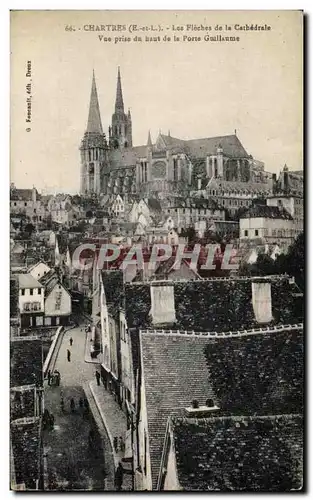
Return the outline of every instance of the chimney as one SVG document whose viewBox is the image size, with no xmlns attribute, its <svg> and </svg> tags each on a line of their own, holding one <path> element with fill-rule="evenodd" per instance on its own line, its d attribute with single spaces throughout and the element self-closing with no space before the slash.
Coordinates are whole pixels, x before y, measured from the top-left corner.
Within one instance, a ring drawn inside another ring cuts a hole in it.
<svg viewBox="0 0 313 500">
<path fill-rule="evenodd" d="M 150 314 L 152 315 L 152 322 L 154 325 L 170 323 L 175 323 L 176 321 L 175 307 L 174 286 L 166 283 L 165 285 L 150 286 L 151 306 Z"/>
<path fill-rule="evenodd" d="M 259 323 L 268 323 L 272 321 L 272 309 L 271 286 L 271 282 L 261 280 L 252 282 L 252 303 L 256 321 Z"/>
</svg>

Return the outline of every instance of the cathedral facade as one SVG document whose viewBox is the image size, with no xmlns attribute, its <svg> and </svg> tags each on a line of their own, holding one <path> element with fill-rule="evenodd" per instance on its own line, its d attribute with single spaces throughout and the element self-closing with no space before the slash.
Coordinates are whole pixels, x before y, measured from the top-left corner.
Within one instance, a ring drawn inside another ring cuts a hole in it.
<svg viewBox="0 0 313 500">
<path fill-rule="evenodd" d="M 118 70 L 115 107 L 110 126 L 108 128 L 108 137 L 103 132 L 95 76 L 93 72 L 89 112 L 86 131 L 81 142 L 80 150 L 81 156 L 81 195 L 102 194 L 143 194 L 165 196 L 172 194 L 204 189 L 214 181 L 239 185 L 245 188 L 255 183 L 261 191 L 270 189 L 271 175 L 265 172 L 263 167 L 248 154 L 235 133 L 231 135 L 189 140 L 183 140 L 159 133 L 154 145 L 149 131 L 146 145 L 133 146 L 132 133 L 132 120 L 130 110 L 125 114 L 120 69 Z"/>
</svg>

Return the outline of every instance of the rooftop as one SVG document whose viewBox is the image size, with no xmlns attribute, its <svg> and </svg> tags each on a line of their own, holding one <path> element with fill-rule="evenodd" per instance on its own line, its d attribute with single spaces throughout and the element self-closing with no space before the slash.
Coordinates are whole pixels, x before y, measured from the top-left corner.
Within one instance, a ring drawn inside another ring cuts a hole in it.
<svg viewBox="0 0 313 500">
<path fill-rule="evenodd" d="M 302 484 L 303 454 L 303 419 L 301 415 L 275 415 L 273 416 L 260 416 L 220 417 L 200 419 L 182 418 L 173 418 L 170 423 L 173 430 L 178 479 L 180 486 L 186 491 L 288 491 L 301 488 Z"/>
<path fill-rule="evenodd" d="M 32 276 L 32 275 L 28 273 L 26 274 L 19 274 L 18 277 L 19 283 L 19 287 L 20 289 L 29 288 L 43 288 L 43 285 Z"/>
<path fill-rule="evenodd" d="M 215 405 L 221 409 L 215 415 L 271 415 L 285 413 L 302 413 L 303 367 L 303 346 L 302 342 L 303 326 L 299 325 L 295 327 L 258 332 L 248 332 L 244 335 L 237 335 L 209 337 L 202 334 L 161 334 L 157 332 L 140 332 L 140 341 L 142 357 L 142 371 L 144 380 L 153 486 L 155 490 L 159 470 L 168 416 L 177 411 L 190 406 L 193 400 L 197 400 L 200 406 L 206 405 L 206 399 L 212 399 Z"/>
</svg>

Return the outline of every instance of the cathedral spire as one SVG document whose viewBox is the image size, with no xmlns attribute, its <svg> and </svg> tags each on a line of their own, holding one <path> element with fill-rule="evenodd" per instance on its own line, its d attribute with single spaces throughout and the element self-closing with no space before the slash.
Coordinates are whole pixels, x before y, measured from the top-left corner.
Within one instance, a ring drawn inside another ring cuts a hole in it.
<svg viewBox="0 0 313 500">
<path fill-rule="evenodd" d="M 115 112 L 120 111 L 122 111 L 124 114 L 124 107 L 122 91 L 121 80 L 120 71 L 120 67 L 118 67 L 117 87 L 116 94 L 115 108 Z"/>
<path fill-rule="evenodd" d="M 87 133 L 94 133 L 103 134 L 102 124 L 101 122 L 100 111 L 97 92 L 95 77 L 95 73 L 93 69 L 92 86 L 91 91 L 89 111 L 87 127 Z"/>
<path fill-rule="evenodd" d="M 151 134 L 149 129 L 148 135 L 147 146 L 151 147 L 152 145 Z"/>
</svg>

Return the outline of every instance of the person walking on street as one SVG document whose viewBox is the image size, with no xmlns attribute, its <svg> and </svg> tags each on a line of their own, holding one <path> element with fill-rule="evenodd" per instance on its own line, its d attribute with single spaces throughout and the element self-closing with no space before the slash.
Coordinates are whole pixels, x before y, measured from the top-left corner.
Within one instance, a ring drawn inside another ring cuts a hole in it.
<svg viewBox="0 0 313 500">
<path fill-rule="evenodd" d="M 95 373 L 95 374 L 97 382 L 97 385 L 100 386 L 100 374 L 97 370 Z"/>
<path fill-rule="evenodd" d="M 62 413 L 64 413 L 65 410 L 64 405 L 64 399 L 62 395 L 61 397 L 60 404 Z"/>
<path fill-rule="evenodd" d="M 71 360 L 71 353 L 69 349 L 67 349 L 67 359 L 69 363 Z"/>
<path fill-rule="evenodd" d="M 70 342 L 70 346 L 72 346 L 73 342 L 72 336 L 69 341 Z"/>
<path fill-rule="evenodd" d="M 115 487 L 117 491 L 121 491 L 122 490 L 123 478 L 123 473 L 124 473 L 122 464 L 119 462 L 118 466 L 115 473 Z"/>
<path fill-rule="evenodd" d="M 48 384 L 50 387 L 51 383 L 51 372 L 52 371 L 48 370 L 47 379 L 48 377 Z"/>
<path fill-rule="evenodd" d="M 117 454 L 118 451 L 118 438 L 116 435 L 113 440 L 114 449 Z"/>
<path fill-rule="evenodd" d="M 75 410 L 75 402 L 73 398 L 71 398 L 70 403 L 70 407 L 73 414 Z"/>
<path fill-rule="evenodd" d="M 125 451 L 125 447 L 123 438 L 121 435 L 119 438 L 119 443 L 120 451 L 123 453 Z"/>
</svg>

